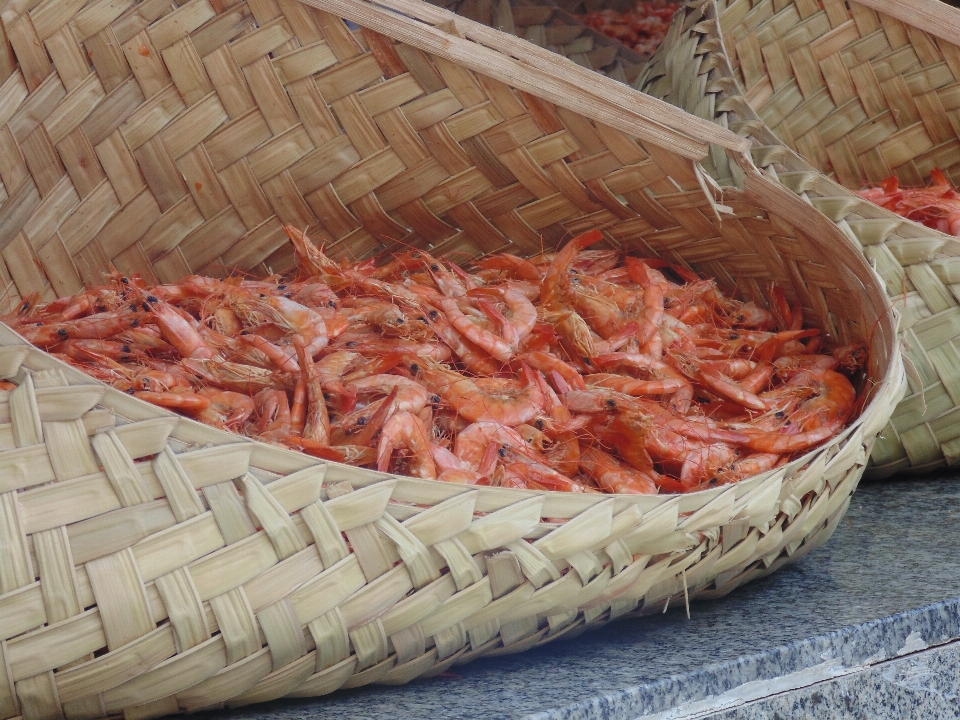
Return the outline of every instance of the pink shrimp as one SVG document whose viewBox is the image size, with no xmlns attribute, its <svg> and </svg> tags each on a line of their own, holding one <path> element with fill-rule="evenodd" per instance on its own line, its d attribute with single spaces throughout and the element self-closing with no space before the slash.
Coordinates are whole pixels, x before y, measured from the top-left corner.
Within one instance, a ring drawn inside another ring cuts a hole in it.
<svg viewBox="0 0 960 720">
<path fill-rule="evenodd" d="M 409 473 L 418 477 L 431 480 L 437 478 L 436 466 L 433 460 L 430 450 L 431 445 L 430 436 L 420 419 L 414 414 L 407 412 L 398 412 L 389 418 L 383 427 L 377 453 L 377 469 L 382 472 L 389 471 L 393 453 L 397 450 L 406 450 L 407 468 Z"/>
<path fill-rule="evenodd" d="M 613 493 L 636 494 L 655 494 L 659 491 L 652 477 L 644 473 L 619 462 L 613 457 L 597 448 L 588 448 L 581 454 L 579 462 L 580 469 L 595 481 L 605 491 Z"/>
</svg>

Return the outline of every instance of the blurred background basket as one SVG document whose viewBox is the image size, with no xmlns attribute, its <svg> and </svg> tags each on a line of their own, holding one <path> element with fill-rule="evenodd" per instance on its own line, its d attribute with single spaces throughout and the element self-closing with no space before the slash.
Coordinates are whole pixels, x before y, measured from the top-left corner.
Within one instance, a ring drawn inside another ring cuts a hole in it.
<svg viewBox="0 0 960 720">
<path fill-rule="evenodd" d="M 955 110 L 917 114 L 917 108 L 943 95 L 946 101 L 960 86 L 947 69 L 957 47 L 865 6 L 911 7 L 917 19 L 932 8 L 960 26 L 960 12 L 933 0 L 922 3 L 851 3 L 852 13 L 842 24 L 837 3 L 828 2 L 814 14 L 809 3 L 781 2 L 774 16 L 771 3 L 734 3 L 720 17 L 714 0 L 694 0 L 676 17 L 666 41 L 637 80 L 636 87 L 752 139 L 754 162 L 828 216 L 848 237 L 861 244 L 867 257 L 884 279 L 890 298 L 899 308 L 910 389 L 874 450 L 870 474 L 884 477 L 900 471 L 924 472 L 960 462 L 960 307 L 960 241 L 879 208 L 825 175 L 846 181 L 853 190 L 895 173 L 906 183 L 917 184 L 938 164 L 956 180 L 960 161 L 960 143 L 953 129 L 934 143 L 928 126 L 936 121 L 943 131 Z M 907 98 L 887 91 L 884 108 L 866 111 L 860 96 L 834 96 L 840 91 L 833 75 L 883 77 L 886 89 L 905 84 L 914 94 L 909 111 L 897 109 Z M 753 69 L 733 70 L 729 60 L 749 56 L 753 45 L 761 43 L 760 58 L 775 58 L 787 48 L 788 68 L 803 68 L 820 81 L 775 75 L 755 76 L 755 69 L 769 67 L 762 61 Z M 717 154 L 705 166 L 721 183 L 732 182 L 739 170 Z M 851 142 L 856 142 L 862 164 L 840 162 Z M 824 56 L 810 65 L 801 62 L 812 50 Z M 751 90 L 746 96 L 740 86 L 746 72 Z M 889 65 L 895 60 L 899 75 L 890 76 Z M 773 121 L 783 140 L 763 122 Z M 862 25 L 865 39 L 851 38 Z M 889 152 L 907 152 L 898 162 Z M 831 157 L 842 167 L 838 178 Z"/>
<path fill-rule="evenodd" d="M 681 497 L 580 495 L 480 488 L 399 478 L 308 458 L 198 425 L 95 382 L 0 328 L 0 375 L 18 386 L 0 397 L 0 720 L 84 720 L 121 713 L 131 720 L 429 676 L 484 654 L 515 652 L 631 614 L 657 612 L 672 600 L 723 594 L 810 551 L 828 538 L 846 509 L 877 437 L 902 394 L 904 376 L 895 327 L 881 280 L 838 226 L 751 164 L 747 140 L 537 47 L 420 2 L 343 0 L 187 3 L 47 0 L 7 4 L 0 13 L 6 38 L 0 46 L 0 264 L 9 302 L 36 291 L 47 299 L 99 281 L 110 264 L 151 281 L 174 282 L 190 272 L 275 272 L 293 266 L 281 223 L 305 227 L 334 253 L 355 258 L 415 245 L 464 259 L 501 249 L 531 255 L 592 227 L 602 228 L 609 245 L 663 257 L 714 277 L 724 289 L 761 301 L 774 281 L 839 343 L 862 339 L 869 347 L 864 409 L 839 438 L 781 468 L 739 483 Z M 700 167 L 728 156 L 739 184 L 721 188 Z"/>
</svg>

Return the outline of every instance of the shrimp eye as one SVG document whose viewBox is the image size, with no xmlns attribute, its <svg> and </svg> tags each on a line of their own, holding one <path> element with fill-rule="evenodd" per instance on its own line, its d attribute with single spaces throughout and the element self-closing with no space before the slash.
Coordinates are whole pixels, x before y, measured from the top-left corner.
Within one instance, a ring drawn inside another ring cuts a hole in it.
<svg viewBox="0 0 960 720">
<path fill-rule="evenodd" d="M 358 343 L 354 341 L 350 341 L 346 343 L 346 347 L 356 347 Z"/>
<path fill-rule="evenodd" d="M 127 285 L 129 285 L 129 281 L 128 278 L 124 277 L 122 277 L 121 280 L 122 284 Z"/>
<path fill-rule="evenodd" d="M 146 303 L 143 303 L 142 307 L 145 312 L 150 312 L 151 308 L 149 307 L 151 306 Z"/>
<path fill-rule="evenodd" d="M 149 387 L 151 383 L 149 378 L 143 378 L 141 382 L 145 387 Z"/>
<path fill-rule="evenodd" d="M 134 388 L 130 387 L 132 388 L 128 388 L 126 392 L 129 394 L 133 395 L 135 392 Z"/>
<path fill-rule="evenodd" d="M 147 301 L 150 303 L 155 303 L 159 302 L 158 298 L 155 296 L 151 295 L 147 297 Z"/>
<path fill-rule="evenodd" d="M 39 322 L 35 324 L 37 325 L 35 326 L 39 327 L 43 327 L 44 324 L 41 322 Z"/>
<path fill-rule="evenodd" d="M 133 328 L 135 328 L 139 327 L 140 323 L 140 321 L 139 319 L 135 319 L 131 324 L 132 329 Z"/>
<path fill-rule="evenodd" d="M 30 307 L 30 303 L 28 302 L 24 302 L 22 306 L 22 311 L 27 311 Z"/>
<path fill-rule="evenodd" d="M 122 352 L 126 353 L 130 353 L 131 349 L 129 345 L 123 345 L 121 348 Z"/>
<path fill-rule="evenodd" d="M 439 271 L 440 269 L 440 267 L 436 264 L 432 264 L 430 267 L 431 270 L 435 271 Z"/>
<path fill-rule="evenodd" d="M 131 305 L 130 308 L 133 312 L 137 312 L 139 310 L 139 306 L 135 303 Z"/>
<path fill-rule="evenodd" d="M 732 333 L 729 335 L 729 339 L 734 340 L 741 338 L 739 337 L 741 336 L 737 333 Z"/>
<path fill-rule="evenodd" d="M 281 291 L 286 289 L 286 285 L 278 285 L 277 288 L 278 290 L 282 290 Z"/>
<path fill-rule="evenodd" d="M 716 477 L 712 478 L 708 481 L 708 484 L 712 485 L 716 485 L 718 482 L 718 478 Z"/>
<path fill-rule="evenodd" d="M 441 401 L 441 399 L 439 395 L 433 395 L 431 398 L 431 403 L 435 404 L 439 404 Z"/>
<path fill-rule="evenodd" d="M 502 447 L 498 450 L 499 457 L 506 457 L 507 453 L 506 448 Z"/>
<path fill-rule="evenodd" d="M 396 320 L 396 324 L 400 325 L 404 324 L 404 320 L 403 318 L 399 318 Z"/>
<path fill-rule="evenodd" d="M 335 308 L 336 308 L 336 303 L 333 301 L 329 301 L 328 303 L 328 307 Z"/>
<path fill-rule="evenodd" d="M 332 395 L 328 393 L 324 393 L 323 396 L 325 400 L 330 400 L 332 399 Z"/>
<path fill-rule="evenodd" d="M 68 337 L 68 333 L 65 329 L 61 328 L 57 330 L 57 335 L 62 338 L 64 338 Z"/>
<path fill-rule="evenodd" d="M 616 407 L 616 402 L 615 400 L 611 398 L 606 401 L 607 406 L 613 408 L 611 407 Z"/>
<path fill-rule="evenodd" d="M 664 298 L 663 303 L 665 309 L 669 309 L 672 305 L 672 301 L 668 298 Z"/>
<path fill-rule="evenodd" d="M 783 418 L 785 415 L 786 414 L 782 411 L 778 411 L 775 413 L 775 417 L 779 418 Z"/>
<path fill-rule="evenodd" d="M 415 374 L 419 372 L 419 365 L 415 363 L 412 363 L 410 367 L 411 372 Z"/>
<path fill-rule="evenodd" d="M 432 310 L 428 313 L 430 317 L 430 318 L 435 319 L 439 316 L 439 312 L 436 310 Z"/>
<path fill-rule="evenodd" d="M 361 426 L 365 426 L 367 423 L 367 418 L 365 417 L 361 417 L 357 420 L 357 424 Z"/>
<path fill-rule="evenodd" d="M 743 314 L 741 314 L 737 316 L 737 321 L 740 322 L 744 321 L 745 317 Z"/>
<path fill-rule="evenodd" d="M 545 426 L 545 424 L 542 419 L 538 419 L 534 422 L 537 428 L 542 430 Z"/>
</svg>

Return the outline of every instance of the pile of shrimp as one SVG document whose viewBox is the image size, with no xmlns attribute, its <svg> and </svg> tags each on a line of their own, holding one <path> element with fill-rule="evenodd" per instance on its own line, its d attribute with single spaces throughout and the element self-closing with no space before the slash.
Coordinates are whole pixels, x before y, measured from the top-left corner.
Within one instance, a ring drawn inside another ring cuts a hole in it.
<svg viewBox="0 0 960 720">
<path fill-rule="evenodd" d="M 960 236 L 960 194 L 953 186 L 941 169 L 935 168 L 931 173 L 931 186 L 921 188 L 900 188 L 898 177 L 890 177 L 883 181 L 880 187 L 870 188 L 858 191 L 859 195 L 901 216 L 941 232 L 955 236 Z"/>
<path fill-rule="evenodd" d="M 818 329 L 804 329 L 803 310 L 774 285 L 770 310 L 724 296 L 713 281 L 662 261 L 625 256 L 618 250 L 588 249 L 605 237 L 597 230 L 575 237 L 558 252 L 527 259 L 504 253 L 483 258 L 469 272 L 420 250 L 399 253 L 380 265 L 373 259 L 357 263 L 335 262 L 298 230 L 287 227 L 300 267 L 296 279 L 189 276 L 178 284 L 149 287 L 138 277 L 112 272 L 106 284 L 43 305 L 29 298 L 2 319 L 30 342 L 113 387 L 213 426 L 323 458 L 427 479 L 538 490 L 623 493 L 686 492 L 732 482 L 775 467 L 829 440 L 848 424 L 858 398 L 850 379 L 862 373 L 867 353 L 861 344 L 822 353 L 824 337 Z"/>
<path fill-rule="evenodd" d="M 682 3 L 669 0 L 638 0 L 632 8 L 622 13 L 611 9 L 604 9 L 576 16 L 578 20 L 640 53 L 652 55 L 663 41 L 669 29 L 672 17 L 682 7 Z"/>
</svg>

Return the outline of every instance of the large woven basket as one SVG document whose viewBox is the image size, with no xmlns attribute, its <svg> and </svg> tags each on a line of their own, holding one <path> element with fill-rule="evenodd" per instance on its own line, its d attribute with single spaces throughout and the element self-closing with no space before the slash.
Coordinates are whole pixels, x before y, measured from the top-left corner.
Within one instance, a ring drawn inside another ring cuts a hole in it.
<svg viewBox="0 0 960 720">
<path fill-rule="evenodd" d="M 18 384 L 0 396 L 0 720 L 80 720 L 122 714 L 130 720 L 420 678 L 482 655 L 514 652 L 690 597 L 721 595 L 802 555 L 827 540 L 848 505 L 875 440 L 903 392 L 903 370 L 896 335 L 897 314 L 860 250 L 820 213 L 755 168 L 742 138 L 525 42 L 411 0 L 339 0 L 188 3 L 49 0 L 8 4 L 0 15 L 12 51 L 0 54 L 1 267 L 11 296 L 63 294 L 100 279 L 108 264 L 161 281 L 229 267 L 262 273 L 291 267 L 281 222 L 307 227 L 334 251 L 358 258 L 402 243 L 466 257 L 501 249 L 532 254 L 586 228 L 601 227 L 611 245 L 660 255 L 716 277 L 725 288 L 762 301 L 773 280 L 839 342 L 861 339 L 870 347 L 864 407 L 842 435 L 782 468 L 738 483 L 680 497 L 557 494 L 426 482 L 327 463 L 226 434 L 164 412 L 79 374 L 0 327 L 0 376 Z M 712 147 L 742 168 L 741 186 L 720 188 L 700 168 Z"/>
<path fill-rule="evenodd" d="M 756 3 L 753 12 L 744 14 L 745 1 L 730 6 L 720 23 L 715 0 L 693 0 L 675 17 L 668 40 L 641 73 L 636 87 L 751 139 L 754 162 L 832 220 L 845 235 L 862 246 L 864 253 L 883 278 L 892 301 L 899 307 L 909 390 L 874 449 L 869 475 L 887 476 L 900 471 L 925 472 L 960 461 L 960 345 L 955 342 L 960 334 L 960 240 L 903 219 L 864 200 L 826 175 L 833 173 L 830 163 L 812 165 L 798 155 L 763 122 L 769 118 L 802 153 L 815 138 L 837 133 L 833 149 L 857 138 L 874 145 L 863 157 L 874 157 L 882 147 L 901 147 L 899 138 L 884 130 L 886 120 L 899 113 L 886 109 L 857 129 L 842 119 L 862 102 L 856 97 L 830 112 L 836 85 L 809 87 L 805 81 L 777 79 L 778 93 L 803 102 L 778 115 L 776 95 L 766 99 L 754 81 L 749 102 L 740 85 L 742 77 L 729 62 L 759 37 L 768 41 L 776 27 L 792 49 L 798 33 L 829 26 L 826 10 L 808 16 L 791 31 L 787 20 L 796 16 L 802 3 L 780 2 L 773 20 L 771 3 Z M 903 25 L 864 7 L 881 3 L 851 4 L 854 17 L 839 30 L 799 49 L 790 68 L 802 67 L 797 58 L 850 32 L 872 16 L 888 30 L 877 30 L 859 44 L 841 44 L 818 64 L 828 78 L 849 62 L 862 75 L 875 65 L 885 68 L 891 54 L 917 62 L 917 51 L 903 46 L 894 53 L 886 43 L 886 32 Z M 927 153 L 916 153 L 913 160 L 884 170 L 874 178 L 897 169 L 911 184 L 937 164 L 954 171 L 960 168 L 960 141 L 952 135 Z M 924 73 L 935 73 L 941 89 L 929 92 L 928 100 L 960 87 L 943 62 L 923 54 L 925 69 L 904 75 L 914 90 Z M 732 183 L 741 170 L 716 152 L 704 166 L 722 183 Z M 912 27 L 907 35 L 918 43 L 933 43 L 931 37 Z M 910 124 L 910 132 L 924 134 L 926 120 Z M 841 173 L 855 189 L 867 182 L 865 174 L 856 181 Z M 851 48 L 871 48 L 874 58 L 857 55 Z M 836 3 L 827 3 L 833 25 L 837 25 Z M 771 68 L 779 50 L 762 53 Z M 941 6 L 958 20 L 960 11 Z M 954 47 L 940 39 L 938 48 Z M 815 163 L 820 156 L 814 153 L 807 158 Z"/>
</svg>

